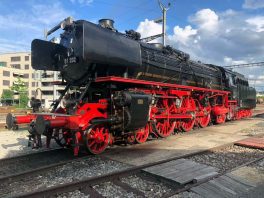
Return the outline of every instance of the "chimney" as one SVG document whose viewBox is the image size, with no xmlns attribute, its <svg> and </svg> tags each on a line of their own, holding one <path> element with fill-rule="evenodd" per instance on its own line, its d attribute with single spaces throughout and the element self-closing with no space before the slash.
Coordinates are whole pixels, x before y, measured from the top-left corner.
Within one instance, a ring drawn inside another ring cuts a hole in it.
<svg viewBox="0 0 264 198">
<path fill-rule="evenodd" d="M 100 19 L 99 21 L 99 25 L 104 28 L 105 28 L 115 31 L 114 24 L 113 26 L 114 22 L 112 19 Z"/>
</svg>

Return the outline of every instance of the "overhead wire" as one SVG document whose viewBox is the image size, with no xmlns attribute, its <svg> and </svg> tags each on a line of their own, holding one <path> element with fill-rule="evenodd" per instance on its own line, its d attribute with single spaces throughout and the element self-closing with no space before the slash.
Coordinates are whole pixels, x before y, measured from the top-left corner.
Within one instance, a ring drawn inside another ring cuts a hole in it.
<svg viewBox="0 0 264 198">
<path fill-rule="evenodd" d="M 237 68 L 252 67 L 260 67 L 264 66 L 264 62 L 253 62 L 255 63 L 240 64 L 233 65 L 223 66 L 225 68 Z"/>
</svg>

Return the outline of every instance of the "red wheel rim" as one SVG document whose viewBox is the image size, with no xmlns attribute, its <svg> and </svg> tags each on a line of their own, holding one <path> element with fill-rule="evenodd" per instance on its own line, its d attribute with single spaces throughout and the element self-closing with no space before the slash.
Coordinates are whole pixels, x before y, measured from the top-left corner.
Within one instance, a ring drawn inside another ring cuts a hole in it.
<svg viewBox="0 0 264 198">
<path fill-rule="evenodd" d="M 198 123 L 201 128 L 203 128 L 207 127 L 210 121 L 210 114 L 207 115 L 199 118 L 199 119 Z"/>
<path fill-rule="evenodd" d="M 226 119 L 226 114 L 221 114 L 223 115 L 218 115 L 216 118 L 216 123 L 219 124 L 224 123 Z"/>
<path fill-rule="evenodd" d="M 165 117 L 166 118 L 157 119 L 154 125 L 153 130 L 161 137 L 167 137 L 171 135 L 176 125 L 176 121 L 172 121 L 169 117 L 169 115 L 175 111 L 175 105 L 173 100 L 167 99 L 160 99 L 157 104 L 157 109 L 158 107 L 159 111 L 157 114 L 157 115 L 161 115 Z"/>
<path fill-rule="evenodd" d="M 190 97 L 185 97 L 187 98 L 184 98 L 182 103 L 183 113 L 188 113 L 195 114 L 196 106 L 194 99 Z M 193 127 L 195 123 L 195 119 L 182 119 L 180 122 L 180 129 L 185 132 L 189 132 Z"/>
<path fill-rule="evenodd" d="M 251 110 L 246 110 L 246 118 L 250 118 L 252 116 L 251 112 L 252 114 Z"/>
<path fill-rule="evenodd" d="M 154 128 L 156 133 L 161 137 L 167 137 L 171 135 L 174 130 L 175 126 L 176 126 L 176 122 L 175 121 L 173 122 L 168 119 L 161 119 L 157 121 Z"/>
<path fill-rule="evenodd" d="M 135 138 L 136 142 L 140 144 L 146 142 L 148 138 L 149 134 L 149 124 L 148 124 L 143 128 L 139 129 L 135 134 Z"/>
<path fill-rule="evenodd" d="M 181 121 L 181 128 L 184 132 L 188 132 L 193 128 L 195 121 L 194 119 L 188 119 Z"/>
<path fill-rule="evenodd" d="M 236 120 L 240 120 L 242 118 L 241 113 L 241 111 L 237 111 L 236 114 Z"/>
<path fill-rule="evenodd" d="M 108 146 L 110 137 L 109 130 L 103 126 L 96 126 L 90 129 L 89 129 L 88 133 L 86 137 L 86 147 L 89 152 L 93 154 L 99 154 L 103 152 L 107 147 Z"/>
</svg>

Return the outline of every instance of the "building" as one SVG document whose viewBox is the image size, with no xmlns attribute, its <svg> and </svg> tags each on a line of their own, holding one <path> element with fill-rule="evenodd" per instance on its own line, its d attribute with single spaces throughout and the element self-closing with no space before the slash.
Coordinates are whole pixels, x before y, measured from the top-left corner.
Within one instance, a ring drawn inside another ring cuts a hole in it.
<svg viewBox="0 0 264 198">
<path fill-rule="evenodd" d="M 256 95 L 258 97 L 264 97 L 264 91 L 258 91 Z"/>
<path fill-rule="evenodd" d="M 29 98 L 33 97 L 33 96 L 38 98 L 42 100 L 42 103 L 45 108 L 49 108 L 50 104 L 59 97 L 59 90 L 64 87 L 51 85 L 50 82 L 59 80 L 58 73 L 49 71 L 44 73 L 44 71 L 38 71 L 34 70 L 31 66 L 31 54 L 28 52 L 17 52 L 15 53 L 10 53 L 0 54 L 0 97 L 4 89 L 9 89 L 17 79 L 18 76 L 23 80 L 28 88 L 28 94 Z"/>
</svg>

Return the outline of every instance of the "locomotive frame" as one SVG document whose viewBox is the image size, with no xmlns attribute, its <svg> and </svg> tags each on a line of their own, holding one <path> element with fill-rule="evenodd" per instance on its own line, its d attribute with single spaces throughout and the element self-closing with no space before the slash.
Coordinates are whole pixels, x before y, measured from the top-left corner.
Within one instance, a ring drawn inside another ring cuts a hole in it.
<svg viewBox="0 0 264 198">
<path fill-rule="evenodd" d="M 144 143 L 150 134 L 162 138 L 170 136 L 175 130 L 186 132 L 191 131 L 195 125 L 201 128 L 207 127 L 212 122 L 219 124 L 223 123 L 227 120 L 238 120 L 245 117 L 249 117 L 253 114 L 251 109 L 237 109 L 237 100 L 229 100 L 230 91 L 226 91 L 174 84 L 141 80 L 112 76 L 108 77 L 99 77 L 92 82 L 95 86 L 99 84 L 110 87 L 114 87 L 116 91 L 125 88 L 130 92 L 151 95 L 153 101 L 149 105 L 149 115 L 146 126 L 134 131 L 128 131 L 125 133 L 123 129 L 119 134 L 114 133 L 116 121 L 113 116 L 112 109 L 108 109 L 112 102 L 111 96 L 99 99 L 98 102 L 87 103 L 80 100 L 85 98 L 79 98 L 76 104 L 77 109 L 74 115 L 69 115 L 58 111 L 54 113 L 40 113 L 30 114 L 26 116 L 17 116 L 14 122 L 17 124 L 35 122 L 31 131 L 34 146 L 41 147 L 40 135 L 47 135 L 47 140 L 46 144 L 48 148 L 52 137 L 60 145 L 64 147 L 72 147 L 75 155 L 77 155 L 82 145 L 91 153 L 98 154 L 102 152 L 109 146 L 119 141 L 123 141 L 127 143 Z"/>
<path fill-rule="evenodd" d="M 24 116 L 15 116 L 9 113 L 6 120 L 8 128 L 16 128 L 17 124 L 29 123 L 29 142 L 35 148 L 42 147 L 41 136 L 46 135 L 46 146 L 49 147 L 52 138 L 62 147 L 69 147 L 73 149 L 74 155 L 78 155 L 80 147 L 84 146 L 90 153 L 97 154 L 101 153 L 110 145 L 120 142 L 132 144 L 133 143 L 145 143 L 150 135 L 163 138 L 171 135 L 176 131 L 188 132 L 195 126 L 202 128 L 207 127 L 210 123 L 221 124 L 228 120 L 238 120 L 252 115 L 252 110 L 255 106 L 255 89 L 250 87 L 244 76 L 216 65 L 206 64 L 190 60 L 190 55 L 171 47 L 145 43 L 139 40 L 139 34 L 129 30 L 126 34 L 119 33 L 113 26 L 113 21 L 106 19 L 101 20 L 99 25 L 82 20 L 74 21 L 69 17 L 50 30 L 49 34 L 60 28 L 64 30 L 60 44 L 36 39 L 32 41 L 32 65 L 34 69 L 43 70 L 59 71 L 62 77 L 67 84 L 59 100 L 55 101 L 51 113 L 34 113 Z M 80 88 L 79 96 L 72 101 L 66 101 L 66 107 L 58 107 L 61 100 L 66 98 L 67 91 L 74 85 Z"/>
</svg>

